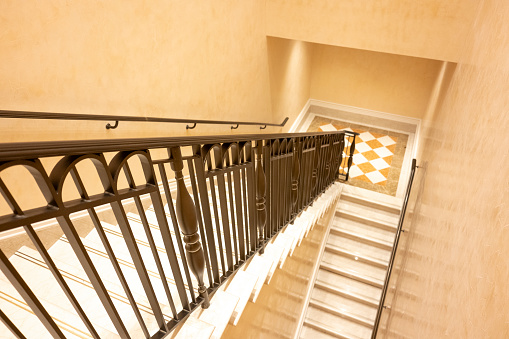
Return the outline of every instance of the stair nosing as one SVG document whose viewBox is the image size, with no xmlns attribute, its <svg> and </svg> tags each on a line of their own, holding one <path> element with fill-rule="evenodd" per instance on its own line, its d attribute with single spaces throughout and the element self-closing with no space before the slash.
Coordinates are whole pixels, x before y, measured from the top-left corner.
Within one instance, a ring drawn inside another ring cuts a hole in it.
<svg viewBox="0 0 509 339">
<path fill-rule="evenodd" d="M 329 327 L 322 323 L 309 319 L 305 319 L 303 325 L 307 326 L 314 329 L 326 334 L 330 335 L 336 338 L 345 339 L 357 339 L 357 337 L 354 337 L 350 334 L 345 333 L 341 333 L 335 330 L 329 328 Z"/>
<path fill-rule="evenodd" d="M 357 314 L 351 312 L 345 311 L 341 311 L 328 304 L 323 302 L 316 299 L 311 299 L 308 306 L 312 306 L 321 310 L 337 316 L 342 318 L 356 323 L 371 329 L 373 328 L 374 320 L 369 319 Z"/>
<path fill-rule="evenodd" d="M 327 271 L 338 274 L 369 285 L 379 288 L 383 288 L 384 282 L 375 278 L 369 277 L 366 276 L 354 271 L 348 270 L 332 265 L 328 263 L 321 262 L 320 267 Z"/>
<path fill-rule="evenodd" d="M 358 261 L 361 262 L 369 264 L 376 267 L 383 268 L 387 269 L 388 265 L 388 262 L 382 261 L 384 260 L 374 258 L 367 256 L 354 253 L 344 249 L 338 246 L 330 244 L 326 244 L 325 249 L 327 251 L 329 251 L 342 256 L 347 257 L 358 258 Z"/>
<path fill-rule="evenodd" d="M 372 307 L 378 307 L 378 300 L 373 299 L 363 295 L 338 288 L 334 286 L 319 280 L 317 280 L 314 285 L 315 287 L 326 291 L 330 293 L 344 297 Z"/>
<path fill-rule="evenodd" d="M 329 233 L 332 233 L 343 236 L 350 239 L 363 243 L 376 247 L 387 250 L 392 250 L 393 244 L 385 241 L 356 233 L 333 226 L 332 226 Z"/>
</svg>

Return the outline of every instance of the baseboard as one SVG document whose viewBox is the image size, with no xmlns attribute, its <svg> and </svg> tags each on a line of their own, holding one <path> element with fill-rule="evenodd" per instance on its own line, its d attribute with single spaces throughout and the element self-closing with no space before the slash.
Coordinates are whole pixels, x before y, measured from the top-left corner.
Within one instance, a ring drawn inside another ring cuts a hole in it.
<svg viewBox="0 0 509 339">
<path fill-rule="evenodd" d="M 288 132 L 289 133 L 295 133 L 301 123 L 303 119 L 307 113 L 310 106 L 310 103 L 312 99 L 308 99 L 308 100 L 299 114 L 297 118 L 292 125 Z"/>
</svg>

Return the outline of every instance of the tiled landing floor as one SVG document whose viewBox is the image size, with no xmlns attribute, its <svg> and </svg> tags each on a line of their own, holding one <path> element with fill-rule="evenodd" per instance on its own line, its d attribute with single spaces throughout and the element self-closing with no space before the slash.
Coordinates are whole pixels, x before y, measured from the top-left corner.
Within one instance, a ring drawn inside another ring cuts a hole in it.
<svg viewBox="0 0 509 339">
<path fill-rule="evenodd" d="M 381 129 L 319 116 L 315 116 L 308 127 L 307 132 L 324 131 L 349 130 L 360 133 L 356 140 L 356 143 L 352 167 L 351 167 L 349 183 L 354 186 L 367 189 L 392 196 L 396 196 L 399 181 L 404 157 L 409 135 Z"/>
</svg>

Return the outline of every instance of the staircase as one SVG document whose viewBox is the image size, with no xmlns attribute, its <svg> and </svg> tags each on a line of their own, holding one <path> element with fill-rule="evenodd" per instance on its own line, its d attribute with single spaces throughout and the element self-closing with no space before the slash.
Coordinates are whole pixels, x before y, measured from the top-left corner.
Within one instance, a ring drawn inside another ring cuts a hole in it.
<svg viewBox="0 0 509 339">
<path fill-rule="evenodd" d="M 211 305 L 207 310 L 199 308 L 169 337 L 182 338 L 219 338 L 228 324 L 236 325 L 247 302 L 255 302 L 264 285 L 269 284 L 276 269 L 283 267 L 286 260 L 309 232 L 330 205 L 335 204 L 343 186 L 335 183 L 291 224 L 287 225 L 266 247 L 263 254 L 256 255 L 249 261 L 212 296 Z M 128 283 L 140 314 L 134 313 L 128 296 L 123 289 L 96 228 L 80 238 L 96 268 L 123 322 L 132 338 L 146 337 L 146 331 L 151 336 L 158 332 L 159 328 L 128 250 L 119 225 L 113 225 L 102 221 L 101 226 L 114 254 L 120 269 Z M 66 338 L 93 338 L 90 332 L 75 313 L 62 290 L 55 284 L 53 275 L 38 251 L 26 246 L 21 246 L 9 259 L 50 314 Z M 90 281 L 82 268 L 65 235 L 59 238 L 47 251 L 91 321 L 99 338 L 116 338 L 120 337 L 101 304 Z M 149 240 L 139 214 L 127 212 L 128 221 L 166 321 L 172 320 L 172 305 L 168 303 L 158 265 L 152 252 L 151 241 L 159 258 L 164 258 L 165 252 L 158 224 L 152 206 L 144 211 L 153 236 Z M 27 338 L 52 338 L 30 308 L 2 273 L 0 277 L 0 308 L 22 331 Z M 172 295 L 177 295 L 177 287 L 172 276 L 165 276 Z M 13 338 L 11 332 L 0 324 L 0 338 Z M 168 261 L 160 260 L 165 272 L 171 272 Z M 190 280 L 197 295 L 197 280 L 190 274 Z M 179 299 L 174 298 L 175 308 L 179 310 L 183 307 Z M 146 330 L 141 327 L 137 316 L 142 317 Z M 180 270 L 184 272 L 183 262 L 178 254 Z M 177 243 L 175 232 L 171 230 L 172 242 Z M 170 213 L 166 215 L 171 227 Z M 205 284 L 210 284 L 205 275 Z M 193 299 L 188 291 L 188 299 Z"/>
<path fill-rule="evenodd" d="M 358 339 L 371 337 L 374 323 L 400 214 L 401 203 L 398 199 L 346 185 L 341 196 L 319 266 L 315 275 L 315 279 L 304 320 L 299 334 L 300 338 L 339 338 Z"/>
</svg>

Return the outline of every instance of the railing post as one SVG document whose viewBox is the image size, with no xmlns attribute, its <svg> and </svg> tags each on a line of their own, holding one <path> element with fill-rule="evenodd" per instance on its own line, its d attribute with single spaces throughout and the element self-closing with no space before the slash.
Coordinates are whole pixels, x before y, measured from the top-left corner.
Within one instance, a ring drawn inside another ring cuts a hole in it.
<svg viewBox="0 0 509 339">
<path fill-rule="evenodd" d="M 348 161 L 348 169 L 345 180 L 348 181 L 350 169 L 353 161 L 353 157 L 355 149 L 355 146 L 356 134 L 353 134 L 353 140 L 350 146 L 350 153 Z"/>
<path fill-rule="evenodd" d="M 266 210 L 265 201 L 266 181 L 265 174 L 262 162 L 263 140 L 258 140 L 256 146 L 256 150 L 255 154 L 256 158 L 255 166 L 256 176 L 256 199 L 257 219 L 258 237 L 260 246 L 264 238 L 263 234 L 265 226 L 266 220 Z M 262 247 L 259 254 L 263 254 L 264 250 Z"/>
<path fill-rule="evenodd" d="M 175 208 L 180 229 L 185 243 L 185 247 L 187 254 L 187 260 L 190 270 L 194 274 L 198 281 L 198 291 L 204 300 L 202 306 L 204 308 L 208 308 L 210 304 L 207 290 L 204 283 L 205 261 L 203 249 L 200 242 L 200 236 L 198 232 L 196 209 L 193 201 L 185 185 L 182 171 L 183 169 L 183 161 L 180 147 L 174 147 L 170 150 L 173 161 L 171 164 L 172 170 L 174 171 L 177 184 L 177 196 Z"/>
<path fill-rule="evenodd" d="M 291 175 L 292 181 L 291 191 L 292 205 L 292 218 L 295 217 L 297 211 L 298 189 L 298 185 L 300 173 L 300 169 L 299 150 L 300 142 L 296 138 L 293 143 L 293 160 L 292 177 Z"/>
<path fill-rule="evenodd" d="M 312 172 L 310 195 L 310 197 L 306 198 L 312 200 L 316 195 L 316 190 L 318 182 L 318 176 L 317 176 L 319 165 L 320 159 L 321 143 L 321 139 L 320 137 L 316 137 L 314 154 L 312 166 L 313 169 Z"/>
</svg>

